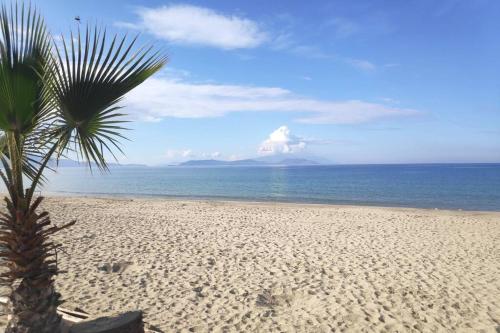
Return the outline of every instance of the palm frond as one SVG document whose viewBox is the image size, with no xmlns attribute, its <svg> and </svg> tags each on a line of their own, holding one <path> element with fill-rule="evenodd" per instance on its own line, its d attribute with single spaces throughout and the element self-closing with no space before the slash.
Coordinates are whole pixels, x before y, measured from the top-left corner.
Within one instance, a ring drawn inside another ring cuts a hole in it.
<svg viewBox="0 0 500 333">
<path fill-rule="evenodd" d="M 40 78 L 44 73 L 47 61 L 50 59 L 51 45 L 49 36 L 43 20 L 35 8 L 25 8 L 23 3 L 20 9 L 17 4 L 11 6 L 9 11 L 4 4 L 0 10 L 0 128 L 5 131 L 15 131 L 23 135 L 30 132 L 50 111 L 48 102 L 44 97 L 44 89 Z"/>
<path fill-rule="evenodd" d="M 92 161 L 101 169 L 107 169 L 106 152 L 113 154 L 115 150 L 121 151 L 118 140 L 125 138 L 122 134 L 124 120 L 118 104 L 127 93 L 160 69 L 166 62 L 166 58 L 158 52 L 153 52 L 151 47 L 142 47 L 133 51 L 137 37 L 127 43 L 127 35 L 119 39 L 115 34 L 110 43 L 107 39 L 107 33 L 96 28 L 92 29 L 88 27 L 84 33 L 78 32 L 75 38 L 72 33 L 69 41 L 62 37 L 62 47 L 56 49 L 56 55 L 49 73 L 48 86 L 53 97 L 58 116 L 57 137 L 60 153 L 64 151 L 74 142 L 75 150 L 91 165 Z"/>
<path fill-rule="evenodd" d="M 21 167 L 24 174 L 28 179 L 33 180 L 36 176 L 47 154 L 50 150 L 51 142 L 47 139 L 43 139 L 48 136 L 47 130 L 51 127 L 42 124 L 37 127 L 25 137 L 22 140 L 21 152 L 20 157 Z M 11 160 L 7 143 L 7 134 L 0 132 L 0 156 L 9 161 Z M 42 175 L 37 177 L 39 182 L 46 182 L 46 177 Z M 52 169 L 50 165 L 48 165 L 48 169 Z"/>
</svg>

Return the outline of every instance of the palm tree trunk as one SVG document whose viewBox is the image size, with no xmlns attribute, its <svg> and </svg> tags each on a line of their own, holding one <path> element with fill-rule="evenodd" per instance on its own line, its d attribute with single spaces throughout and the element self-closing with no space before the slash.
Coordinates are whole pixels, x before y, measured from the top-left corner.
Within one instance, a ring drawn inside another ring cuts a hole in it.
<svg viewBox="0 0 500 333">
<path fill-rule="evenodd" d="M 11 136 L 9 140 L 9 157 L 11 164 L 6 183 L 9 190 L 10 198 L 5 198 L 7 205 L 7 214 L 2 214 L 0 221 L 0 236 L 6 245 L 1 251 L 0 255 L 7 263 L 8 271 L 1 275 L 5 281 L 10 282 L 12 289 L 8 303 L 9 321 L 5 333 L 58 333 L 61 329 L 61 318 L 57 313 L 60 295 L 55 291 L 53 278 L 57 272 L 56 261 L 51 259 L 54 254 L 52 253 L 58 246 L 48 240 L 48 236 L 61 229 L 56 227 L 48 227 L 51 223 L 47 212 L 37 213 L 37 209 L 43 198 L 38 198 L 31 203 L 31 198 L 26 196 L 23 188 L 22 175 L 22 153 L 19 137 Z"/>
<path fill-rule="evenodd" d="M 10 296 L 8 306 L 9 322 L 5 333 L 58 333 L 61 329 L 61 317 L 57 313 L 57 307 L 59 303 L 59 299 L 60 295 L 55 291 L 52 280 L 47 286 L 42 288 L 35 286 L 30 279 L 24 279 L 12 292 Z"/>
<path fill-rule="evenodd" d="M 5 252 L 8 268 L 6 275 L 10 280 L 12 288 L 8 303 L 9 322 L 5 333 L 60 333 L 61 316 L 57 314 L 57 308 L 60 303 L 60 296 L 55 290 L 53 278 L 57 272 L 56 261 L 51 259 L 57 246 L 47 240 L 47 236 L 51 233 L 54 227 L 46 229 L 42 228 L 50 223 L 47 212 L 39 214 L 34 211 L 41 201 L 39 197 L 29 209 L 24 209 L 24 199 L 18 198 L 14 205 L 8 200 L 11 230 L 9 237 L 9 246 Z"/>
</svg>

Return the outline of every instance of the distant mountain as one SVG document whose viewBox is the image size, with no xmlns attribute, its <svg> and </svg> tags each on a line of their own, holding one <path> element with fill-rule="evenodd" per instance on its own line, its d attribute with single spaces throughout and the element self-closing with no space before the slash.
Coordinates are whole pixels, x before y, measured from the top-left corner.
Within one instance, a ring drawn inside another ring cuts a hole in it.
<svg viewBox="0 0 500 333">
<path fill-rule="evenodd" d="M 311 160 L 300 158 L 287 158 L 282 160 L 272 161 L 268 161 L 257 159 L 248 159 L 231 161 L 215 160 L 212 159 L 208 160 L 191 160 L 178 164 L 178 166 L 183 166 L 190 167 L 197 166 L 195 167 L 212 166 L 295 166 L 316 165 L 321 164 Z"/>
<path fill-rule="evenodd" d="M 245 160 L 240 160 L 230 161 L 231 163 L 231 165 L 240 166 L 256 166 L 261 165 L 263 164 L 259 161 L 254 159 L 243 159 Z"/>
<path fill-rule="evenodd" d="M 317 155 L 312 154 L 308 153 L 300 152 L 301 153 L 287 154 L 277 154 L 268 156 L 264 156 L 255 158 L 255 160 L 267 163 L 274 164 L 279 164 L 287 160 L 297 160 L 297 164 L 301 165 L 316 164 L 328 164 L 328 165 L 332 164 L 332 161 Z M 304 160 L 306 161 L 299 161 Z"/>
<path fill-rule="evenodd" d="M 321 164 L 314 161 L 302 158 L 289 158 L 291 159 L 286 159 L 282 160 L 277 164 L 282 165 L 294 165 L 298 166 L 303 165 L 316 165 Z"/>
<path fill-rule="evenodd" d="M 87 167 L 88 163 L 87 162 L 71 160 L 72 159 L 61 159 L 57 162 L 55 159 L 51 159 L 49 163 L 49 167 L 53 168 L 60 167 L 64 168 L 69 167 Z M 146 165 L 138 164 L 124 164 L 112 163 L 108 163 L 108 167 L 112 168 L 121 167 L 146 167 Z M 96 163 L 91 163 L 92 167 L 96 167 Z"/>
<path fill-rule="evenodd" d="M 179 164 L 179 166 L 255 166 L 262 165 L 263 163 L 255 160 L 249 159 L 232 161 L 228 161 L 209 159 L 211 160 L 190 160 Z"/>
<path fill-rule="evenodd" d="M 177 164 L 180 166 L 213 166 L 220 165 L 224 163 L 224 161 L 220 161 L 211 159 L 209 160 L 191 160 Z"/>
</svg>

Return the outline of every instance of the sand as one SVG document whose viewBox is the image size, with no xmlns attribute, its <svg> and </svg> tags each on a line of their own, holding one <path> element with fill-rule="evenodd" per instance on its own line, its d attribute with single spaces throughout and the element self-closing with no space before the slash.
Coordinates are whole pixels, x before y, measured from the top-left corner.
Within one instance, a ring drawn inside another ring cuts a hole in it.
<svg viewBox="0 0 500 333">
<path fill-rule="evenodd" d="M 67 301 L 65 308 L 78 307 L 92 314 L 114 313 L 136 309 L 144 309 L 146 325 L 164 332 L 409 332 L 497 332 L 500 328 L 500 213 L 442 211 L 432 210 L 343 206 L 150 199 L 130 199 L 50 197 L 43 206 L 51 212 L 54 222 L 61 223 L 77 217 L 78 224 L 58 236 L 65 246 L 59 257 L 59 266 L 68 272 L 57 277 L 57 287 Z"/>
</svg>

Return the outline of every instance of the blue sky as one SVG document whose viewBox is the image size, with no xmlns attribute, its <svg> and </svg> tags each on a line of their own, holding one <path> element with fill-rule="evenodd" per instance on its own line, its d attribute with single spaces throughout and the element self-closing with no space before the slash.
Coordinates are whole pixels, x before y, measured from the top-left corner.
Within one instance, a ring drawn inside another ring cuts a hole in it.
<svg viewBox="0 0 500 333">
<path fill-rule="evenodd" d="M 164 164 L 182 160 L 209 158 L 234 159 L 276 154 L 321 156 L 337 163 L 500 162 L 500 2 L 491 0 L 393 1 L 180 1 L 77 1 L 47 0 L 37 2 L 53 34 L 65 34 L 77 25 L 73 18 L 79 14 L 83 23 L 99 24 L 118 34 L 141 32 L 141 42 L 151 43 L 167 52 L 169 59 L 167 67 L 132 93 L 123 103 L 134 122 L 130 124 L 130 142 L 124 142 L 126 156 L 119 159 L 126 163 Z"/>
</svg>

